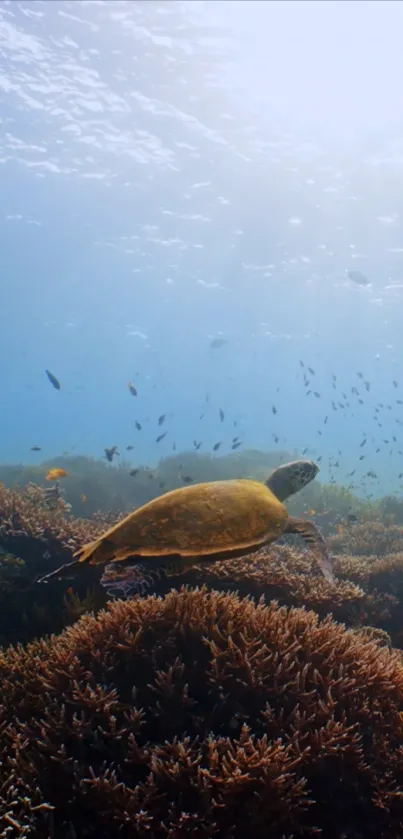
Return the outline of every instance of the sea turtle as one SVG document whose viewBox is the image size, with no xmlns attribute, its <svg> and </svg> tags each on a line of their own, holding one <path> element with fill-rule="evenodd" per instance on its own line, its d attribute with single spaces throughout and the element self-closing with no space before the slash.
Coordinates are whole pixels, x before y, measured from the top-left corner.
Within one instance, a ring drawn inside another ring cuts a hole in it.
<svg viewBox="0 0 403 839">
<path fill-rule="evenodd" d="M 331 561 L 324 538 L 314 522 L 289 516 L 283 501 L 309 483 L 320 470 L 313 461 L 298 460 L 276 468 L 265 483 L 248 479 L 222 480 L 191 485 L 165 493 L 137 509 L 104 533 L 100 538 L 83 546 L 74 556 L 74 560 L 41 578 L 40 582 L 63 576 L 82 563 L 102 565 L 131 559 L 132 564 L 141 565 L 150 576 L 172 575 L 192 564 L 232 558 L 247 555 L 276 540 L 284 534 L 300 534 L 313 550 L 322 572 L 327 579 L 332 580 Z"/>
</svg>

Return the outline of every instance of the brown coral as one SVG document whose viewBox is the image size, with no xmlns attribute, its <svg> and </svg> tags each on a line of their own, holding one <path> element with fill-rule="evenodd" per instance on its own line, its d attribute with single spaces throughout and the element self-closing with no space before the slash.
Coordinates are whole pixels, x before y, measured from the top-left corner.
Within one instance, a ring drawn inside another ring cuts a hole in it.
<svg viewBox="0 0 403 839">
<path fill-rule="evenodd" d="M 217 587 L 227 586 L 238 591 L 242 594 L 252 594 L 259 598 L 263 593 L 267 599 L 275 598 L 289 605 L 304 605 L 313 609 L 323 616 L 330 612 L 342 620 L 355 613 L 365 596 L 361 588 L 347 580 L 337 580 L 330 582 L 318 574 L 314 558 L 307 552 L 301 553 L 287 546 L 272 546 L 243 559 L 230 560 L 209 565 L 199 565 L 186 575 L 186 582 L 204 583 Z"/>
<path fill-rule="evenodd" d="M 29 484 L 23 488 L 17 487 L 10 488 L 0 487 L 0 506 L 1 514 L 0 535 L 2 539 L 8 535 L 26 535 L 37 538 L 42 538 L 50 535 L 62 544 L 74 549 L 84 540 L 88 538 L 90 529 L 92 537 L 95 538 L 103 528 L 102 522 L 92 523 L 87 520 L 66 516 L 66 505 L 61 497 L 51 506 L 47 503 L 45 490 L 33 484 Z"/>
<path fill-rule="evenodd" d="M 340 533 L 329 538 L 329 544 L 332 551 L 338 553 L 348 553 L 356 556 L 371 555 L 375 554 L 381 556 L 392 553 L 399 553 L 403 552 L 403 528 L 395 525 L 386 525 L 379 521 L 373 521 L 342 528 Z"/>
<path fill-rule="evenodd" d="M 22 648 L 11 648 L 0 655 L 0 748 L 3 758 L 3 786 L 0 792 L 1 835 L 18 837 L 30 829 L 38 839 L 63 836 L 63 825 L 73 824 L 77 838 L 209 839 L 214 836 L 226 839 L 301 837 L 322 831 L 325 839 L 363 835 L 368 839 L 400 839 L 403 805 L 399 790 L 403 782 L 402 722 L 403 696 L 403 668 L 400 657 L 326 619 L 321 623 L 315 613 L 240 600 L 235 595 L 183 590 L 164 597 L 115 603 L 96 617 L 86 616 L 60 636 Z"/>
<path fill-rule="evenodd" d="M 96 538 L 106 528 L 102 521 L 91 521 L 72 517 L 68 514 L 65 502 L 60 497 L 49 507 L 44 489 L 31 483 L 22 489 L 18 487 L 8 489 L 0 485 L 0 547 L 17 554 L 24 559 L 35 559 L 38 572 L 44 567 L 49 569 L 49 558 L 56 562 L 70 557 L 73 552 L 86 541 Z M 45 553 L 45 563 L 42 561 Z"/>
</svg>

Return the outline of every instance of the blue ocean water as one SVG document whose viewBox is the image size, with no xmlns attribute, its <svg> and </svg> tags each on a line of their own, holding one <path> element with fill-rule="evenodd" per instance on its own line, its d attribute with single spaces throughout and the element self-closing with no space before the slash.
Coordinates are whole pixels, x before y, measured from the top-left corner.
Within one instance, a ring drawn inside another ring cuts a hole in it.
<svg viewBox="0 0 403 839">
<path fill-rule="evenodd" d="M 191 2 L 108 0 L 23 0 L 0 5 L 0 226 L 1 284 L 0 315 L 1 366 L 0 463 L 36 463 L 64 452 L 102 457 L 105 446 L 134 444 L 133 462 L 152 464 L 173 451 L 192 449 L 193 440 L 203 440 L 203 452 L 222 440 L 219 454 L 230 452 L 233 436 L 239 434 L 244 448 L 285 449 L 321 458 L 322 479 L 329 477 L 328 458 L 337 459 L 340 484 L 356 468 L 356 480 L 376 494 L 400 492 L 403 467 L 403 111 L 399 91 L 403 60 L 400 45 L 402 2 L 250 2 L 246 0 Z M 359 286 L 346 272 L 360 271 L 369 284 Z M 61 390 L 53 389 L 45 373 L 47 368 L 60 380 Z M 133 382 L 139 395 L 132 397 L 127 382 Z M 162 430 L 157 421 L 161 414 L 168 415 Z"/>
</svg>

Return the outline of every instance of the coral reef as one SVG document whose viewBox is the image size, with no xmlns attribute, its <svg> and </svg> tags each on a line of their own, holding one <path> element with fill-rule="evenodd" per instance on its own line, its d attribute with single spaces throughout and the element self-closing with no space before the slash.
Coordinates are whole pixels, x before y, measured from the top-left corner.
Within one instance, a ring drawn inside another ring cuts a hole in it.
<svg viewBox="0 0 403 839">
<path fill-rule="evenodd" d="M 72 558 L 73 552 L 99 535 L 119 517 L 107 493 L 108 505 L 85 519 L 72 514 L 72 487 L 64 497 L 29 482 L 24 488 L 0 486 L 0 644 L 5 645 L 0 655 L 0 836 L 4 839 L 137 839 L 213 839 L 245 839 L 304 839 L 307 835 L 333 839 L 401 839 L 403 764 L 403 528 L 396 498 L 358 505 L 346 490 L 314 486 L 313 494 L 289 500 L 293 513 L 314 516 L 328 534 L 335 574 L 332 584 L 319 575 L 314 558 L 292 537 L 244 558 L 199 565 L 157 583 L 154 596 L 106 605 L 107 596 L 99 581 L 103 568 L 83 567 L 73 578 L 38 586 L 35 579 Z M 150 496 L 162 490 L 153 482 L 179 465 L 171 459 L 143 476 Z M 116 490 L 125 470 L 101 466 L 117 480 L 113 496 L 124 511 L 128 496 Z M 197 480 L 224 476 L 208 473 L 209 457 L 200 462 L 193 456 Z M 268 468 L 254 463 L 255 477 L 264 477 Z M 239 460 L 225 458 L 229 471 L 239 469 Z M 351 506 L 360 511 L 358 522 L 349 522 Z M 24 649 L 18 642 L 36 639 Z"/>
<path fill-rule="evenodd" d="M 85 616 L 60 636 L 0 653 L 2 786 L 0 796 L 0 835 L 11 837 L 33 834 L 40 839 L 70 835 L 101 839 L 148 837 L 244 839 L 248 834 L 266 839 L 300 839 L 308 835 L 337 839 L 341 836 L 392 839 L 401 838 L 403 765 L 402 749 L 403 671 L 401 656 L 328 619 L 320 622 L 316 613 L 259 604 L 227 593 L 181 590 L 165 597 L 114 603 L 97 617 Z"/>
<path fill-rule="evenodd" d="M 252 595 L 257 599 L 264 595 L 266 601 L 274 598 L 281 604 L 288 606 L 303 606 L 314 610 L 321 618 L 331 613 L 333 618 L 353 628 L 369 624 L 383 630 L 390 635 L 394 646 L 403 646 L 402 618 L 403 614 L 403 555 L 395 555 L 379 558 L 375 556 L 370 557 L 334 556 L 333 561 L 335 580 L 331 584 L 318 574 L 314 559 L 307 552 L 301 553 L 287 546 L 275 545 L 243 559 L 231 560 L 206 566 L 200 565 L 187 572 L 184 578 L 185 582 L 194 585 L 206 584 L 209 588 L 234 589 L 242 595 Z"/>
<path fill-rule="evenodd" d="M 47 551 L 52 557 L 58 554 L 63 560 L 65 556 L 69 557 L 83 542 L 96 538 L 104 528 L 101 521 L 96 522 L 69 516 L 65 501 L 61 498 L 49 505 L 45 491 L 40 487 L 33 484 L 29 484 L 22 489 L 18 487 L 8 488 L 0 485 L 0 543 L 3 548 L 23 556 L 29 541 L 29 554 L 36 553 L 36 562 Z"/>
<path fill-rule="evenodd" d="M 389 633 L 395 646 L 403 646 L 402 620 L 403 612 L 403 528 L 376 520 L 340 526 L 329 541 L 334 557 L 336 580 L 332 585 L 319 576 L 308 552 L 301 553 L 301 545 L 291 539 L 297 546 L 277 545 L 246 558 L 190 569 L 183 575 L 156 584 L 155 592 L 165 594 L 174 584 L 189 583 L 195 585 L 206 584 L 211 588 L 237 589 L 240 593 L 259 597 L 264 593 L 266 600 L 276 598 L 282 605 L 311 607 L 322 617 L 329 613 L 350 626 L 370 624 Z M 90 541 L 117 520 L 116 514 L 97 511 L 91 520 L 74 517 L 63 498 L 52 499 L 51 505 L 43 488 L 29 484 L 22 489 L 0 487 L 0 555 L 0 643 L 26 641 L 50 632 L 57 632 L 88 608 L 97 610 L 106 603 L 105 591 L 99 584 L 100 570 L 87 566 L 72 578 L 51 584 L 52 598 L 47 588 L 35 585 L 36 578 L 72 559 L 72 553 L 84 543 Z"/>
<path fill-rule="evenodd" d="M 186 574 L 186 581 L 197 585 L 203 583 L 214 588 L 224 588 L 236 589 L 241 595 L 253 595 L 256 599 L 264 595 L 266 600 L 275 599 L 286 605 L 306 606 L 317 611 L 320 616 L 325 616 L 331 611 L 336 619 L 348 622 L 357 619 L 366 593 L 359 586 L 348 580 L 338 579 L 330 583 L 318 572 L 314 558 L 306 552 L 302 553 L 288 546 L 274 545 L 241 559 L 228 560 L 206 566 L 199 564 Z"/>
<path fill-rule="evenodd" d="M 49 505 L 45 490 L 30 484 L 22 489 L 0 487 L 0 644 L 28 640 L 51 632 L 60 631 L 71 619 L 65 598 L 72 581 L 67 580 L 52 587 L 52 597 L 46 587 L 37 586 L 35 580 L 51 566 L 56 567 L 58 562 L 68 561 L 74 552 L 82 543 L 95 537 L 107 527 L 107 516 L 98 515 L 97 520 L 89 521 L 71 516 L 68 507 L 61 497 Z M 88 604 L 88 591 L 97 583 L 99 575 L 90 568 L 74 582 L 75 594 L 79 601 Z M 100 608 L 105 602 L 105 594 L 98 584 L 96 595 L 92 594 L 90 598 L 91 607 Z"/>
<path fill-rule="evenodd" d="M 333 553 L 344 553 L 351 554 L 355 556 L 365 556 L 373 554 L 380 556 L 395 553 L 403 553 L 403 527 L 395 525 L 386 525 L 380 521 L 375 520 L 353 525 L 349 527 L 345 526 L 339 528 L 339 532 L 328 540 Z"/>
</svg>

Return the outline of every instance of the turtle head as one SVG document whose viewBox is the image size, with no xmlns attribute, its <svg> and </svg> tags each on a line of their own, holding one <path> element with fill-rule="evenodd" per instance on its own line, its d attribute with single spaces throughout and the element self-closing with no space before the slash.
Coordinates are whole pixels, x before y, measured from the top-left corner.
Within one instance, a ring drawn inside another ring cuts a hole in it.
<svg viewBox="0 0 403 839">
<path fill-rule="evenodd" d="M 268 479 L 266 483 L 268 487 L 280 501 L 283 501 L 303 488 L 315 478 L 319 471 L 319 467 L 314 461 L 308 460 L 296 460 L 283 465 L 275 469 Z"/>
</svg>

